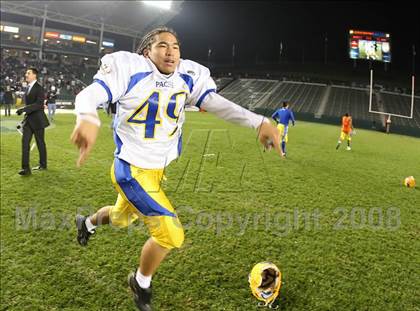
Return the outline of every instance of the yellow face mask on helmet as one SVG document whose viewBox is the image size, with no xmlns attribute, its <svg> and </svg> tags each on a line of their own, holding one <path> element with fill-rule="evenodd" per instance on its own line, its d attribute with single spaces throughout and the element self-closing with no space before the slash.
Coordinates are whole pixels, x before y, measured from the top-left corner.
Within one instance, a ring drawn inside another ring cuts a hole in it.
<svg viewBox="0 0 420 311">
<path fill-rule="evenodd" d="M 264 306 L 272 307 L 273 303 L 279 294 L 280 289 L 281 285 L 281 273 L 277 266 L 270 262 L 262 262 L 257 264 L 253 267 L 249 276 L 249 282 L 251 290 L 254 296 L 259 300 L 265 302 Z"/>
</svg>

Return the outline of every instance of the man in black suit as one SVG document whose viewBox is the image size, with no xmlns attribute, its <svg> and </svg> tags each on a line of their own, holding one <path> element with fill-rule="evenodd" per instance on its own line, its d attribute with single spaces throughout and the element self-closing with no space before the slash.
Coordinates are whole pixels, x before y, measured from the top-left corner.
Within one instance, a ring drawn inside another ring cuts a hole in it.
<svg viewBox="0 0 420 311">
<path fill-rule="evenodd" d="M 46 145 L 44 140 L 45 128 L 49 126 L 49 122 L 44 112 L 44 91 L 42 86 L 37 81 L 38 72 L 36 68 L 29 68 L 26 72 L 25 76 L 28 86 L 25 96 L 25 106 L 17 110 L 17 114 L 20 115 L 24 112 L 26 113 L 23 122 L 22 149 L 22 168 L 19 172 L 20 175 L 25 176 L 32 174 L 29 165 L 30 142 L 34 134 L 39 152 L 39 165 L 32 169 L 37 170 L 45 170 L 47 167 L 47 158 Z"/>
</svg>

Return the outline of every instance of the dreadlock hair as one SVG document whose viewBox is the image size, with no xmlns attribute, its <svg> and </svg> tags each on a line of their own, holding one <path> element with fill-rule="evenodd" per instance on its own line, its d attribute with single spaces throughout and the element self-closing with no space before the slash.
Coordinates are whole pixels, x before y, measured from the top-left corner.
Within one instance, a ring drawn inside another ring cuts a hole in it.
<svg viewBox="0 0 420 311">
<path fill-rule="evenodd" d="M 172 34 L 173 35 L 174 35 L 177 40 L 179 45 L 180 45 L 178 37 L 176 32 L 171 28 L 164 26 L 160 26 L 156 28 L 155 28 L 147 33 L 148 34 L 145 34 L 141 40 L 136 52 L 141 55 L 145 54 L 144 53 L 144 50 L 149 49 L 150 49 L 152 45 L 155 41 L 155 36 L 161 33 L 167 32 Z"/>
</svg>

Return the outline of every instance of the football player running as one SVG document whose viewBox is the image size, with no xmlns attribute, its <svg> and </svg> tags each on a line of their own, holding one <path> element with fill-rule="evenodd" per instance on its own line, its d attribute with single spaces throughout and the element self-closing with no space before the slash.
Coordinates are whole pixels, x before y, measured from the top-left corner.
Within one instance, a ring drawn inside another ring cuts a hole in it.
<svg viewBox="0 0 420 311">
<path fill-rule="evenodd" d="M 341 141 L 347 140 L 347 146 L 346 150 L 350 151 L 351 149 L 352 132 L 354 129 L 353 130 L 352 117 L 348 114 L 350 113 L 346 113 L 342 118 L 342 126 L 340 136 L 338 140 L 338 142 L 336 146 L 336 150 L 338 150 L 341 145 Z"/>
<path fill-rule="evenodd" d="M 273 113 L 272 117 L 277 124 L 277 127 L 280 134 L 281 142 L 281 153 L 282 157 L 286 157 L 286 145 L 288 141 L 288 130 L 289 122 L 291 121 L 293 126 L 295 126 L 295 120 L 294 115 L 291 109 L 289 109 L 289 104 L 287 101 L 283 101 L 282 106 L 282 107 L 277 110 Z"/>
<path fill-rule="evenodd" d="M 233 103 L 216 93 L 216 86 L 207 68 L 195 62 L 180 58 L 180 45 L 177 35 L 172 29 L 165 27 L 158 27 L 144 36 L 136 53 L 121 51 L 106 55 L 101 60 L 101 66 L 94 78 L 94 82 L 77 95 L 75 103 L 77 120 L 71 139 L 79 150 L 78 167 L 84 163 L 95 143 L 100 124 L 96 110 L 99 105 L 108 102 L 117 103 L 117 113 L 114 125 L 115 156 L 111 171 L 111 177 L 118 194 L 115 204 L 103 207 L 94 214 L 89 216 L 76 215 L 77 239 L 80 245 L 86 246 L 91 236 L 99 225 L 110 224 L 119 227 L 126 227 L 137 219 L 141 219 L 149 229 L 150 237 L 145 243 L 141 251 L 138 269 L 129 275 L 128 282 L 133 293 L 136 306 L 143 311 L 152 310 L 151 303 L 152 292 L 151 281 L 153 275 L 162 261 L 172 248 L 180 248 L 184 240 L 184 231 L 173 206 L 161 188 L 164 168 L 181 154 L 182 128 L 185 117 L 185 105 L 190 104 L 206 110 L 225 120 L 255 129 L 259 140 L 266 147 L 273 147 L 280 155 L 279 133 L 275 126 L 267 119 Z"/>
</svg>

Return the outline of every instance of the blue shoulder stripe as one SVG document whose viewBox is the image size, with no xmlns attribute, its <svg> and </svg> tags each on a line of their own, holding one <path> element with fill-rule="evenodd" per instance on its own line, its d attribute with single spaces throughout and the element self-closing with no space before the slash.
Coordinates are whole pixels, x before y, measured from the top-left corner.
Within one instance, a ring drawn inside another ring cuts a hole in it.
<svg viewBox="0 0 420 311">
<path fill-rule="evenodd" d="M 112 103 L 112 94 L 109 88 L 104 81 L 103 81 L 99 79 L 94 79 L 93 82 L 97 82 L 98 83 L 106 90 L 108 97 L 108 102 Z"/>
<path fill-rule="evenodd" d="M 205 91 L 200 97 L 196 104 L 196 105 L 199 109 L 200 107 L 202 103 L 202 102 L 207 95 L 212 92 L 216 92 L 216 89 L 209 89 Z"/>
<path fill-rule="evenodd" d="M 139 82 L 153 72 L 140 72 L 135 74 L 130 77 L 130 81 L 126 92 L 124 93 L 126 94 Z"/>
<path fill-rule="evenodd" d="M 190 93 L 192 93 L 193 87 L 194 85 L 193 80 L 191 76 L 187 74 L 182 74 L 180 73 L 181 78 L 183 79 L 188 86 L 189 88 Z"/>
</svg>

